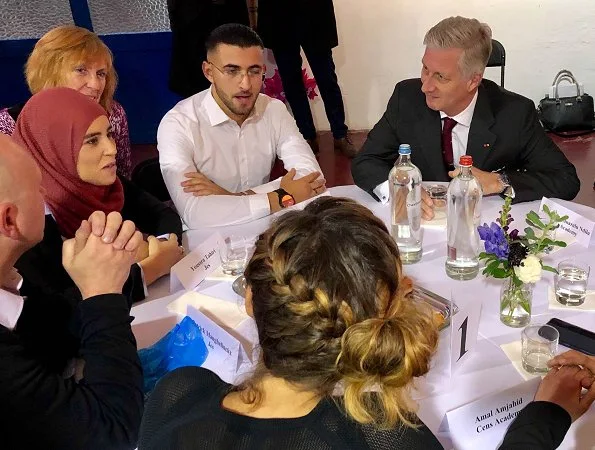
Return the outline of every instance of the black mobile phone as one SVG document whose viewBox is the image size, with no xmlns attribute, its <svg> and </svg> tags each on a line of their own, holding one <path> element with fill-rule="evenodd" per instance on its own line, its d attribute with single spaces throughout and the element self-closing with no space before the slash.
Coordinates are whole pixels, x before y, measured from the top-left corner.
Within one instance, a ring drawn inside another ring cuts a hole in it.
<svg viewBox="0 0 595 450">
<path fill-rule="evenodd" d="M 595 356 L 595 333 L 571 324 L 556 318 L 550 320 L 547 324 L 557 329 L 559 333 L 559 344 L 572 349 L 579 351 L 588 355 Z M 541 336 L 541 331 L 539 333 Z"/>
</svg>

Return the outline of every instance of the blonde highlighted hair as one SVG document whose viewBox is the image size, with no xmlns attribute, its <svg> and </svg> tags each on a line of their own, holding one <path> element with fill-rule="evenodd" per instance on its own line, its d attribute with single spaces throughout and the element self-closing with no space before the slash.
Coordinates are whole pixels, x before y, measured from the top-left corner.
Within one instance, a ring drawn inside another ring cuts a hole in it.
<svg viewBox="0 0 595 450">
<path fill-rule="evenodd" d="M 463 53 L 459 62 L 459 67 L 462 73 L 466 77 L 470 77 L 475 74 L 483 74 L 492 50 L 492 32 L 490 27 L 486 23 L 482 23 L 475 19 L 458 16 L 446 18 L 431 28 L 426 34 L 423 41 L 424 45 L 433 48 L 459 48 L 463 49 Z"/>
<path fill-rule="evenodd" d="M 54 28 L 41 37 L 35 46 L 25 65 L 25 75 L 28 86 L 32 95 L 46 88 L 63 86 L 66 74 L 79 64 L 94 61 L 104 61 L 107 69 L 105 87 L 99 102 L 109 113 L 117 83 L 117 77 L 113 64 L 113 55 L 109 49 L 96 34 L 84 28 L 69 25 Z"/>
<path fill-rule="evenodd" d="M 403 276 L 398 250 L 382 221 L 366 208 L 348 199 L 327 197 L 311 202 L 303 211 L 286 213 L 258 240 L 255 253 L 244 274 L 252 291 L 254 317 L 257 325 L 262 353 L 262 364 L 256 375 L 241 387 L 241 399 L 257 408 L 260 401 L 259 380 L 265 373 L 282 378 L 304 391 L 330 398 L 338 382 L 343 388 L 345 394 L 335 399 L 350 417 L 362 424 L 373 424 L 380 428 L 392 428 L 400 424 L 413 426 L 416 422 L 413 403 L 407 395 L 412 378 L 426 374 L 429 369 L 430 358 L 436 348 L 438 333 L 429 310 L 406 297 L 411 290 L 411 282 Z"/>
</svg>

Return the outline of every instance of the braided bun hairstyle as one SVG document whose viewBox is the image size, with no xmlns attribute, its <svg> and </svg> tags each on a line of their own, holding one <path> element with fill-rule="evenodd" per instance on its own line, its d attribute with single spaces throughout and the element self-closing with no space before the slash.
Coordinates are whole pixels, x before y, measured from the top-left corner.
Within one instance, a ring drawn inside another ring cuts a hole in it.
<svg viewBox="0 0 595 450">
<path fill-rule="evenodd" d="M 412 403 L 407 394 L 411 380 L 426 373 L 437 342 L 437 331 L 429 311 L 406 297 L 412 285 L 403 275 L 398 250 L 383 222 L 368 209 L 349 199 L 325 197 L 311 203 L 302 211 L 286 212 L 261 237 L 256 245 L 256 251 L 244 274 L 252 291 L 254 319 L 257 325 L 262 353 L 262 370 L 243 386 L 243 401 L 257 405 L 260 397 L 257 389 L 259 373 L 265 372 L 323 396 L 331 396 L 336 384 L 341 382 L 345 394 L 337 400 L 349 416 L 358 422 L 389 429 L 400 423 L 412 426 L 414 419 Z"/>
</svg>

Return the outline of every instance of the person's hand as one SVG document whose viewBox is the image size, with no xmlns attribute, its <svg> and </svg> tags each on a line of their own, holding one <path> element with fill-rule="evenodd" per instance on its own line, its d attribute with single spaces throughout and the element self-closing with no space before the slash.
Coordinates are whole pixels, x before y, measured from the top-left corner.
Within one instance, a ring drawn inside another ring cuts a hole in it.
<svg viewBox="0 0 595 450">
<path fill-rule="evenodd" d="M 148 248 L 149 256 L 139 263 L 143 269 L 146 284 L 149 285 L 159 278 L 169 273 L 172 267 L 184 257 L 184 250 L 182 246 L 178 245 L 178 240 L 176 235 L 172 233 L 167 240 L 160 240 L 152 236 L 148 236 Z"/>
<path fill-rule="evenodd" d="M 292 195 L 297 203 L 307 200 L 326 191 L 325 180 L 322 178 L 319 179 L 321 173 L 317 172 L 311 173 L 300 178 L 295 178 L 296 173 L 296 169 L 291 169 L 282 177 L 280 187 Z"/>
<path fill-rule="evenodd" d="M 435 214 L 434 211 L 434 204 L 432 199 L 427 192 L 423 187 L 421 188 L 422 196 L 421 208 L 422 212 L 422 218 L 425 220 L 432 220 Z"/>
<path fill-rule="evenodd" d="M 135 262 L 139 262 L 145 259 L 149 256 L 149 245 L 147 241 L 143 240 L 143 241 L 139 246 L 139 247 L 135 253 L 135 257 L 134 260 Z"/>
<path fill-rule="evenodd" d="M 590 370 L 574 365 L 564 365 L 566 366 L 553 367 L 544 378 L 539 387 L 535 396 L 535 401 L 547 401 L 558 405 L 565 409 L 570 415 L 573 422 L 586 412 L 595 400 L 595 387 L 592 386 L 585 394 L 582 394 L 583 380 L 590 375 Z"/>
<path fill-rule="evenodd" d="M 224 195 L 234 195 L 234 194 L 222 188 L 198 171 L 196 172 L 190 172 L 183 175 L 188 179 L 181 183 L 184 192 L 191 193 L 195 196 Z"/>
<path fill-rule="evenodd" d="M 63 241 L 62 264 L 80 291 L 83 299 L 103 294 L 120 293 L 129 273 L 134 256 L 134 252 L 142 238 L 142 234 L 136 230 L 128 242 L 133 250 L 121 249 L 116 249 L 112 243 L 104 243 L 102 239 L 91 232 L 91 224 L 84 220 L 74 238 Z"/>
<path fill-rule="evenodd" d="M 581 367 L 588 370 L 588 375 L 581 381 L 584 388 L 591 388 L 595 381 L 595 356 L 589 356 L 575 350 L 570 350 L 557 356 L 548 361 L 548 366 L 552 367 L 567 366 L 571 366 L 573 365 Z"/>
<path fill-rule="evenodd" d="M 115 249 L 124 249 L 131 252 L 136 252 L 142 244 L 142 239 L 140 242 L 136 239 L 131 241 L 132 237 L 136 235 L 136 227 L 134 223 L 128 220 L 124 221 L 120 213 L 115 211 L 111 212 L 106 216 L 103 211 L 95 211 L 90 216 L 87 223 L 83 222 L 74 237 L 79 240 L 79 246 L 91 234 L 101 238 L 104 243 L 112 243 Z"/>
<path fill-rule="evenodd" d="M 503 191 L 504 187 L 500 180 L 498 173 L 494 172 L 488 172 L 472 167 L 471 170 L 472 174 L 477 178 L 481 186 L 483 191 L 483 195 L 499 194 Z M 451 178 L 455 178 L 460 173 L 460 169 L 458 168 L 447 173 Z"/>
</svg>

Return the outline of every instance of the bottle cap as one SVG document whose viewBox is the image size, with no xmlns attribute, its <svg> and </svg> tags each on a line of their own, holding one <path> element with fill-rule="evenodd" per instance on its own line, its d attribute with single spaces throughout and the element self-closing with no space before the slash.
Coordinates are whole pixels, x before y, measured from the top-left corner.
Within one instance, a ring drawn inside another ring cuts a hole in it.
<svg viewBox="0 0 595 450">
<path fill-rule="evenodd" d="M 399 147 L 399 154 L 402 155 L 407 155 L 411 154 L 411 148 L 409 144 L 401 144 Z"/>
<path fill-rule="evenodd" d="M 460 161 L 459 162 L 460 166 L 462 166 L 469 167 L 473 165 L 473 161 L 472 156 L 468 155 L 464 155 L 460 157 Z"/>
</svg>

